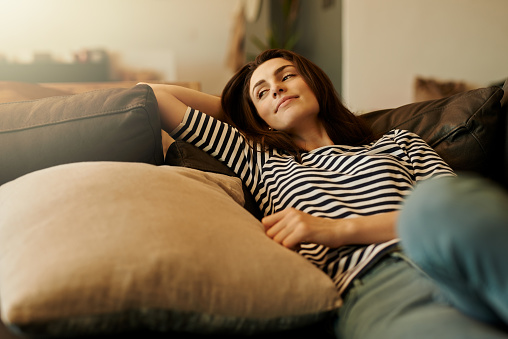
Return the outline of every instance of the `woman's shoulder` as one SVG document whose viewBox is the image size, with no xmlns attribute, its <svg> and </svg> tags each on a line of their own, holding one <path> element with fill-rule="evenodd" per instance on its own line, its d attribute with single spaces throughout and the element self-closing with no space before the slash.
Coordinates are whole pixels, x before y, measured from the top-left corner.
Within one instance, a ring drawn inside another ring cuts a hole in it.
<svg viewBox="0 0 508 339">
<path fill-rule="evenodd" d="M 380 139 L 386 138 L 399 140 L 402 139 L 422 139 L 419 135 L 411 131 L 402 129 L 392 129 L 383 135 Z"/>
<path fill-rule="evenodd" d="M 422 138 L 413 132 L 408 130 L 400 129 L 392 129 L 384 134 L 376 140 L 370 144 L 370 147 L 386 147 L 390 144 L 395 144 L 400 147 L 405 148 L 412 144 L 417 143 L 421 143 L 425 141 Z"/>
</svg>

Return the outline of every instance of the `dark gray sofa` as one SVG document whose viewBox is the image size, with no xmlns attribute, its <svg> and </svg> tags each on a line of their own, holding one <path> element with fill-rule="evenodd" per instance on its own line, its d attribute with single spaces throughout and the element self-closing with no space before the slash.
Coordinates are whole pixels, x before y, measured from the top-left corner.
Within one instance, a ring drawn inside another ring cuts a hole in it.
<svg viewBox="0 0 508 339">
<path fill-rule="evenodd" d="M 164 158 L 155 96 L 148 86 L 140 85 L 133 88 L 102 90 L 73 96 L 53 97 L 34 101 L 0 104 L 0 185 L 37 170 L 68 163 L 104 161 L 145 163 L 160 166 L 179 166 L 234 176 L 228 168 L 195 147 L 179 141 L 172 143 Z M 495 181 L 503 186 L 508 187 L 508 141 L 507 137 L 508 121 L 508 81 L 503 87 L 490 87 L 461 93 L 447 98 L 411 104 L 401 107 L 368 113 L 363 116 L 376 133 L 380 135 L 394 128 L 410 130 L 420 135 L 459 173 L 475 173 Z M 328 330 L 333 317 L 328 314 L 300 327 L 296 324 L 279 332 L 275 327 L 270 331 L 258 333 L 236 332 L 227 331 L 227 335 L 284 338 L 330 337 Z M 101 331 L 98 327 L 92 337 L 124 337 L 128 334 L 140 338 L 195 338 L 203 335 L 199 330 L 183 333 L 175 332 L 169 324 L 164 332 L 140 325 L 130 326 L 118 326 Z M 43 324 L 16 327 L 21 333 L 12 333 L 1 323 L 0 338 L 38 337 L 52 332 Z M 244 188 L 245 208 L 257 218 L 261 217 L 251 195 Z M 82 336 L 79 332 L 74 333 L 70 330 L 62 333 L 61 337 Z M 215 334 L 224 334 L 219 329 Z"/>
</svg>

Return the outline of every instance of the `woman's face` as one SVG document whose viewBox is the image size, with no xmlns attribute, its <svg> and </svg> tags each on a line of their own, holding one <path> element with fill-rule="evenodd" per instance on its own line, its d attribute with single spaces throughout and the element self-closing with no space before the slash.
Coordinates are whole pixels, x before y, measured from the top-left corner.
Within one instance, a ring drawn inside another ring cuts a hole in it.
<svg viewBox="0 0 508 339">
<path fill-rule="evenodd" d="M 280 58 L 275 58 L 267 61 L 260 65 L 253 73 L 250 81 L 249 90 L 250 97 L 260 117 L 271 127 L 277 130 L 284 131 L 290 134 L 299 134 L 311 125 L 318 123 L 319 104 L 315 95 L 299 73 L 296 68 L 290 61 Z"/>
</svg>

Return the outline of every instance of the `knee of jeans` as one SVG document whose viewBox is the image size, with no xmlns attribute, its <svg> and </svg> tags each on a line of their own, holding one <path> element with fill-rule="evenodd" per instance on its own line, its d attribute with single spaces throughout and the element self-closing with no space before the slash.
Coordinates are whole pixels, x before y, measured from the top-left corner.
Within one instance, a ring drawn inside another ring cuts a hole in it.
<svg viewBox="0 0 508 339">
<path fill-rule="evenodd" d="M 504 193 L 497 192 L 489 183 L 482 179 L 464 176 L 460 178 L 451 177 L 429 180 L 416 186 L 415 190 L 405 201 L 399 217 L 397 228 L 404 249 L 415 262 L 424 261 L 433 258 L 443 260 L 442 256 L 450 255 L 450 251 L 459 251 L 465 248 L 471 248 L 484 243 L 480 240 L 489 233 L 485 231 L 485 226 L 489 219 L 494 223 L 500 224 L 499 215 L 506 211 L 499 211 L 502 207 L 496 206 Z"/>
<path fill-rule="evenodd" d="M 455 184 L 456 186 L 455 177 L 428 180 L 417 185 L 415 189 L 412 193 L 406 200 L 401 210 L 397 225 L 398 234 L 401 239 L 402 246 L 406 252 L 416 263 L 421 265 L 423 260 L 429 260 L 429 258 L 433 258 L 439 246 L 448 247 L 456 235 L 453 229 L 454 225 L 450 222 L 455 216 L 454 206 L 457 199 Z"/>
<path fill-rule="evenodd" d="M 447 178 L 430 180 L 418 184 L 410 195 L 404 202 L 400 214 L 397 225 L 399 234 L 409 236 L 416 235 L 420 236 L 428 233 L 435 224 L 429 222 L 431 218 L 435 219 L 442 215 L 446 214 L 449 210 L 450 203 L 454 198 L 453 193 L 445 186 L 449 185 Z"/>
</svg>

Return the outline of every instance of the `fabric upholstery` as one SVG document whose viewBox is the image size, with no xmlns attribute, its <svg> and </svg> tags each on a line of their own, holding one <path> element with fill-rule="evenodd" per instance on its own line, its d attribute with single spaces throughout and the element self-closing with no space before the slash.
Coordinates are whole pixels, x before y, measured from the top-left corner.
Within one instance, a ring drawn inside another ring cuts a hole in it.
<svg viewBox="0 0 508 339">
<path fill-rule="evenodd" d="M 62 165 L 34 172 L 7 183 L 0 188 L 0 300 L 3 322 L 25 334 L 80 335 L 146 329 L 157 331 L 170 331 L 249 334 L 298 328 L 330 317 L 340 303 L 334 284 L 326 275 L 299 255 L 277 244 L 265 235 L 261 223 L 243 208 L 243 192 L 238 178 L 186 168 L 115 162 L 88 162 Z"/>
<path fill-rule="evenodd" d="M 235 173 L 225 165 L 208 154 L 195 146 L 186 142 L 176 140 L 170 145 L 165 158 L 165 164 L 172 166 L 178 166 L 196 169 L 207 172 L 218 173 L 236 177 Z M 262 219 L 263 215 L 253 197 L 246 186 L 242 185 L 245 198 L 245 202 L 244 207 L 254 216 L 258 219 Z"/>
<path fill-rule="evenodd" d="M 156 98 L 151 88 L 145 84 L 128 89 L 117 89 L 94 91 L 76 95 L 44 98 L 38 100 L 6 103 L 0 104 L 0 185 L 27 173 L 61 164 L 83 161 L 122 161 L 141 162 L 161 165 L 163 160 L 161 129 Z"/>
</svg>

